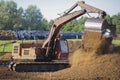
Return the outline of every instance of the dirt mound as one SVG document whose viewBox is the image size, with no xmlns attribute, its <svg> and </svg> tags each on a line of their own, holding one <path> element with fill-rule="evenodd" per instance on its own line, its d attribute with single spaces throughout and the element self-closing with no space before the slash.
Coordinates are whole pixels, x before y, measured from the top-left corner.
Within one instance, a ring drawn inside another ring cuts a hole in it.
<svg viewBox="0 0 120 80">
<path fill-rule="evenodd" d="M 16 34 L 15 34 L 11 31 L 0 31 L 0 40 L 14 40 L 18 39 Z"/>
<path fill-rule="evenodd" d="M 81 48 L 77 50 L 72 54 L 74 55 L 70 57 L 71 67 L 71 68 L 64 70 L 57 72 L 59 73 L 54 72 L 59 76 L 61 76 L 61 79 L 77 79 L 84 80 L 82 79 L 101 80 L 114 80 L 112 79 L 116 80 L 120 79 L 120 62 L 119 64 L 120 58 L 120 52 L 118 51 L 117 51 L 119 47 L 116 47 L 113 52 L 114 53 L 108 53 L 108 48 L 111 43 L 111 39 L 106 39 L 102 37 L 101 33 L 97 32 L 92 32 L 88 31 L 84 33 L 84 37 L 83 39 Z M 62 74 L 64 75 L 61 75 Z"/>
<path fill-rule="evenodd" d="M 82 46 L 81 46 L 83 51 L 88 52 L 93 52 L 93 51 L 98 54 L 103 54 L 108 52 L 108 48 L 112 41 L 112 39 L 110 38 L 107 39 L 102 37 L 102 36 L 101 32 L 95 32 L 89 31 L 85 31 L 84 33 L 84 37 L 82 41 Z"/>
<path fill-rule="evenodd" d="M 72 53 L 80 48 L 81 44 L 81 40 L 70 40 L 68 41 L 69 53 Z"/>
<path fill-rule="evenodd" d="M 97 55 L 93 54 L 95 53 L 81 53 L 81 50 L 80 49 L 78 50 L 74 53 L 72 67 L 68 69 L 59 71 L 60 72 L 56 72 L 53 74 L 58 74 L 55 76 L 61 76 L 62 79 L 79 79 L 77 80 L 81 79 L 80 80 L 86 79 L 90 80 L 88 79 L 94 80 L 92 79 L 97 80 L 119 80 L 120 78 L 120 54 L 116 53 L 111 54 Z M 76 58 L 78 59 L 75 59 Z"/>
</svg>

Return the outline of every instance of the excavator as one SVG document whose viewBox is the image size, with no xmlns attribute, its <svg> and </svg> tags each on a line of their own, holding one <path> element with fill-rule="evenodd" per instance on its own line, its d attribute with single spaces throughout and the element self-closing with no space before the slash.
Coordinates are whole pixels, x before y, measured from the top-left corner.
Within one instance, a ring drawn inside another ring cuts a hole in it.
<svg viewBox="0 0 120 80">
<path fill-rule="evenodd" d="M 68 62 L 69 54 L 69 50 L 67 40 L 63 40 L 59 34 L 60 29 L 67 23 L 74 19 L 78 18 L 78 17 L 83 15 L 87 13 L 87 14 L 92 13 L 97 13 L 99 17 L 95 18 L 89 18 L 86 22 L 85 30 L 87 31 L 87 30 L 100 32 L 102 35 L 102 30 L 106 29 L 110 29 L 111 31 L 111 28 L 106 25 L 105 26 L 103 25 L 104 23 L 107 24 L 103 18 L 106 16 L 106 12 L 100 9 L 94 7 L 87 4 L 83 1 L 79 1 L 70 8 L 64 12 L 61 16 L 54 20 L 53 24 L 51 26 L 48 37 L 45 39 L 43 43 L 17 43 L 13 44 L 13 48 L 12 52 L 11 63 L 9 65 L 9 69 L 15 71 L 21 72 L 22 71 L 55 71 L 60 70 L 65 68 L 70 67 L 69 60 Z M 81 7 L 81 10 L 76 11 L 72 11 L 78 6 Z M 114 33 L 115 32 L 111 32 L 110 35 L 113 35 Z"/>
</svg>

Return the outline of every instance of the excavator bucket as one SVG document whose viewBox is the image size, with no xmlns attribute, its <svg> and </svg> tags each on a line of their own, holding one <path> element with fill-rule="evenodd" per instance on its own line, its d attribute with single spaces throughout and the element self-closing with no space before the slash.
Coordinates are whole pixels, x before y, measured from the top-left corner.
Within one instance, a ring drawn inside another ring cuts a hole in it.
<svg viewBox="0 0 120 80">
<path fill-rule="evenodd" d="M 92 18 L 88 18 L 86 22 L 85 23 L 85 31 L 89 31 L 98 32 L 102 32 L 102 30 L 106 29 L 108 25 L 106 21 L 103 19 Z"/>
<path fill-rule="evenodd" d="M 115 37 L 116 28 L 115 26 L 109 25 L 105 19 L 92 18 L 88 18 L 85 23 L 84 36 L 82 42 L 82 46 L 83 50 L 88 52 L 93 51 L 95 51 L 95 53 L 100 54 L 104 54 L 109 52 L 113 50 L 112 42 L 114 35 Z"/>
<path fill-rule="evenodd" d="M 86 31 L 99 32 L 104 36 L 106 37 L 107 36 L 111 37 L 115 36 L 116 28 L 116 27 L 112 25 L 112 26 L 108 24 L 106 20 L 105 19 L 95 18 L 88 18 L 85 23 L 85 29 L 84 30 Z"/>
</svg>

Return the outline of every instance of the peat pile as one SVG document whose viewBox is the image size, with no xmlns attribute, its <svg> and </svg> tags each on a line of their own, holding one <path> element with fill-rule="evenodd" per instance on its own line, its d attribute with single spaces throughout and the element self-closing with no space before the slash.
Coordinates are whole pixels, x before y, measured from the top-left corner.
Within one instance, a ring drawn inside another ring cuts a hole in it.
<svg viewBox="0 0 120 80">
<path fill-rule="evenodd" d="M 82 53 L 80 49 L 78 50 L 77 50 L 74 54 L 72 62 L 72 67 L 64 70 L 59 71 L 54 73 L 54 77 L 55 76 L 61 79 L 62 80 L 70 79 L 70 80 L 74 79 L 73 80 L 75 79 L 80 80 L 119 80 L 120 78 L 120 54 L 118 53 L 109 54 L 99 55 L 100 56 L 93 54 L 95 53 Z"/>
<path fill-rule="evenodd" d="M 110 43 L 110 41 L 103 38 L 101 34 L 97 32 L 92 32 L 88 31 L 84 33 L 84 39 L 83 39 L 81 48 L 77 50 L 72 54 L 74 55 L 70 57 L 71 67 L 67 69 L 59 71 L 54 73 L 54 75 L 59 77 L 60 75 L 60 79 L 63 80 L 68 79 L 73 80 L 71 79 L 84 80 L 119 80 L 120 78 L 120 50 L 117 48 L 120 48 L 120 46 L 115 46 L 114 50 L 112 51 L 114 52 L 108 52 L 107 50 Z"/>
<path fill-rule="evenodd" d="M 81 41 L 79 40 L 72 40 L 74 41 L 71 40 L 69 41 L 68 42 L 69 52 L 70 54 L 79 49 L 81 45 Z"/>
<path fill-rule="evenodd" d="M 84 33 L 84 37 L 82 41 L 82 46 L 81 47 L 83 51 L 88 52 L 95 52 L 97 54 L 104 54 L 108 52 L 108 48 L 111 43 L 111 40 L 109 39 L 103 38 L 101 33 L 100 32 L 96 32 L 86 31 Z"/>
<path fill-rule="evenodd" d="M 11 31 L 0 31 L 0 40 L 16 40 L 17 39 L 17 35 L 16 35 Z"/>
</svg>

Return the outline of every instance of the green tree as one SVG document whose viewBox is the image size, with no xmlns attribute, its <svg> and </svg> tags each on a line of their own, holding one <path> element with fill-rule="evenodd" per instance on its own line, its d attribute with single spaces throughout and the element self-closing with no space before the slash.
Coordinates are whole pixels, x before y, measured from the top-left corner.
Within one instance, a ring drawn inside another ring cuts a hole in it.
<svg viewBox="0 0 120 80">
<path fill-rule="evenodd" d="M 116 14 L 118 15 L 113 15 L 112 18 L 112 24 L 116 25 L 117 33 L 120 33 L 120 13 Z"/>
<path fill-rule="evenodd" d="M 0 30 L 24 30 L 22 29 L 31 30 L 48 30 L 49 26 L 48 28 L 49 24 L 48 21 L 45 19 L 43 19 L 43 16 L 40 11 L 36 6 L 31 5 L 25 10 L 24 11 L 22 7 L 18 8 L 16 3 L 13 1 L 8 1 L 0 0 Z"/>
<path fill-rule="evenodd" d="M 6 1 L 1 0 L 3 1 L 0 1 L 0 29 L 8 29 L 4 27 L 6 26 L 5 25 L 9 19 L 9 16 L 7 10 L 7 6 L 5 2 Z"/>
<path fill-rule="evenodd" d="M 21 23 L 20 17 L 21 19 L 21 13 L 19 13 L 17 6 L 17 4 L 13 1 L 2 1 L 4 0 L 0 1 L 0 29 L 5 30 L 12 30 L 16 29 L 17 26 L 21 25 L 20 21 Z"/>
<path fill-rule="evenodd" d="M 108 24 L 112 24 L 112 17 L 111 19 L 110 15 L 107 14 L 105 17 L 106 21 L 107 19 Z"/>
<path fill-rule="evenodd" d="M 49 21 L 48 23 L 47 19 L 43 19 L 42 23 L 42 27 L 44 31 L 48 31 L 49 29 Z"/>
<path fill-rule="evenodd" d="M 23 22 L 24 29 L 29 30 L 43 30 L 42 26 L 43 16 L 40 11 L 36 6 L 31 5 L 25 10 L 24 17 L 24 24 Z"/>
<path fill-rule="evenodd" d="M 70 31 L 68 32 L 79 32 L 83 31 L 84 28 L 84 24 L 87 18 L 88 17 L 81 17 L 81 18 L 77 20 L 78 19 L 73 20 L 70 22 L 67 23 L 67 25 L 66 23 L 62 29 L 62 31 L 66 32 Z"/>
<path fill-rule="evenodd" d="M 15 19 L 14 23 L 13 30 L 20 30 L 24 29 L 23 26 L 23 16 L 22 18 L 24 10 L 23 9 L 21 6 L 17 11 L 16 17 L 17 16 Z"/>
<path fill-rule="evenodd" d="M 80 32 L 84 30 L 84 26 L 85 22 L 87 19 L 87 17 L 81 17 L 78 21 L 78 29 Z"/>
<path fill-rule="evenodd" d="M 10 2 L 6 2 L 7 4 L 7 9 L 9 18 L 5 26 L 7 28 L 13 29 L 14 23 L 16 22 L 17 14 L 17 4 L 15 2 L 11 1 Z"/>
<path fill-rule="evenodd" d="M 48 22 L 45 18 L 45 23 L 43 18 L 43 24 L 46 24 L 44 26 L 47 31 L 49 31 L 54 21 L 55 20 L 51 20 Z"/>
</svg>

